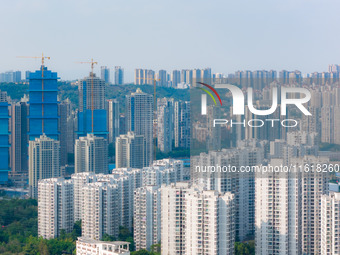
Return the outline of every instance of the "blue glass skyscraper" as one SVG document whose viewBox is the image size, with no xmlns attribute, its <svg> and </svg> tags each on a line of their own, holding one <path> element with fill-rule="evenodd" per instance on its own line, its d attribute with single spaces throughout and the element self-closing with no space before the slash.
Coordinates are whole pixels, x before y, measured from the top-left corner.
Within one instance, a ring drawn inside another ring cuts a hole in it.
<svg viewBox="0 0 340 255">
<path fill-rule="evenodd" d="M 9 162 L 10 164 L 9 153 L 10 146 L 9 139 L 9 117 L 10 119 L 9 112 L 9 105 L 7 101 L 7 93 L 5 92 L 1 92 L 0 90 L 0 184 L 5 184 L 8 180 L 8 172 L 10 171 Z"/>
<path fill-rule="evenodd" d="M 41 69 L 29 74 L 29 133 L 29 140 L 33 140 L 40 137 L 40 135 L 44 134 L 48 137 L 57 140 L 59 139 L 58 117 L 58 103 L 57 98 L 58 94 L 57 73 L 49 70 L 44 66 L 42 64 Z"/>
<path fill-rule="evenodd" d="M 79 86 L 79 103 L 78 126 L 78 136 L 86 136 L 89 132 L 97 136 L 107 138 L 108 131 L 107 130 L 107 111 L 105 107 L 105 81 L 96 77 L 94 73 L 90 72 L 90 76 L 80 81 Z"/>
</svg>

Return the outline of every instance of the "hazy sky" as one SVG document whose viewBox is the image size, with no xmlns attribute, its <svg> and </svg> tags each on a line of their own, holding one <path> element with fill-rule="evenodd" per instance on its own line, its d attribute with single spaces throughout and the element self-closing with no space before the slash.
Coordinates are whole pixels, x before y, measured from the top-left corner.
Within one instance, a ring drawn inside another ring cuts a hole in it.
<svg viewBox="0 0 340 255">
<path fill-rule="evenodd" d="M 93 58 L 99 62 L 97 72 L 102 64 L 111 67 L 119 65 L 125 68 L 126 81 L 132 81 L 134 68 L 165 69 L 169 71 L 174 69 L 211 67 L 213 72 L 231 73 L 240 69 L 277 69 L 300 70 L 304 73 L 316 71 L 326 71 L 329 63 L 340 63 L 340 14 L 340 1 L 336 0 L 212 0 L 152 0 L 148 1 L 126 0 L 13 0 L 0 0 L 0 72 L 10 70 L 36 70 L 40 64 L 39 60 L 20 59 L 15 56 L 31 56 L 40 55 L 42 51 L 52 59 L 46 64 L 63 79 L 76 79 L 88 74 L 89 66 L 74 63 L 78 61 L 86 61 Z"/>
</svg>

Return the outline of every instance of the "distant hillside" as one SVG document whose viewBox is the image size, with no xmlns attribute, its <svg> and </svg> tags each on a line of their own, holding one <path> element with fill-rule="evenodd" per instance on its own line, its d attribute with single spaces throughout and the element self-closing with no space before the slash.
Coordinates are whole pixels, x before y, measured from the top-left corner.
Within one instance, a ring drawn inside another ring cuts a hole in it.
<svg viewBox="0 0 340 255">
<path fill-rule="evenodd" d="M 141 90 L 152 95 L 154 91 L 153 85 L 138 85 L 130 84 L 128 85 L 107 85 L 106 90 L 106 98 L 111 99 L 116 98 L 120 103 L 122 109 L 125 105 L 125 96 L 135 92 L 137 88 L 141 88 Z M 23 83 L 0 83 L 0 90 L 7 91 L 8 95 L 14 100 L 20 100 L 24 94 L 28 94 L 28 85 Z M 189 101 L 190 99 L 189 89 L 182 90 L 178 89 L 169 88 L 161 87 L 157 87 L 156 94 L 157 92 L 157 98 L 164 97 L 174 98 L 176 100 L 180 100 Z M 67 82 L 58 82 L 59 90 L 59 94 L 62 101 L 67 98 L 77 107 L 78 105 L 78 86 L 73 86 Z"/>
</svg>

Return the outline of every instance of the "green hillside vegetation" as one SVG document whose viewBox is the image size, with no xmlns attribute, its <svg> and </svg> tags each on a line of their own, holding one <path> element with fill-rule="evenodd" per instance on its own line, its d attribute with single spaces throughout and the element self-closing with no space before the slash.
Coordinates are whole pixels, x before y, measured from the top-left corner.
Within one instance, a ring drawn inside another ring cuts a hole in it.
<svg viewBox="0 0 340 255">
<path fill-rule="evenodd" d="M 117 99 L 120 104 L 121 111 L 122 113 L 125 106 L 125 96 L 135 92 L 138 87 L 144 92 L 150 94 L 154 94 L 154 89 L 152 85 L 143 85 L 137 86 L 133 84 L 128 84 L 126 85 L 106 85 L 106 99 Z M 23 94 L 28 94 L 28 84 L 20 83 L 17 84 L 13 83 L 0 83 L 0 91 L 7 91 L 8 96 L 9 96 L 14 100 L 18 101 L 25 95 Z M 78 105 L 78 87 L 73 85 L 69 82 L 58 82 L 59 94 L 61 100 L 69 99 L 74 105 L 76 108 Z M 190 101 L 190 96 L 189 89 L 182 90 L 178 89 L 161 87 L 157 87 L 156 93 L 158 98 L 166 97 L 170 98 L 174 98 L 175 100 L 179 100 Z"/>
</svg>

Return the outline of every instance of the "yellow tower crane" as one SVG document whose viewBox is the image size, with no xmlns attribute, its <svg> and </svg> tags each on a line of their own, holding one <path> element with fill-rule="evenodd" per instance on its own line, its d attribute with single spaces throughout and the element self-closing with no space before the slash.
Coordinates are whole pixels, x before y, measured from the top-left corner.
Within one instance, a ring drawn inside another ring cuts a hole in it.
<svg viewBox="0 0 340 255">
<path fill-rule="evenodd" d="M 40 56 L 17 56 L 17 58 L 28 58 L 37 59 L 41 59 L 41 63 L 42 83 L 42 89 L 41 87 L 42 93 L 42 133 L 44 133 L 44 78 L 44 67 L 45 59 L 51 60 L 50 59 L 50 57 L 46 57 L 42 52 L 42 55 Z"/>
</svg>

